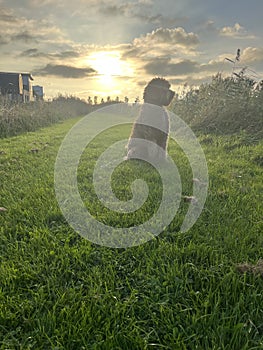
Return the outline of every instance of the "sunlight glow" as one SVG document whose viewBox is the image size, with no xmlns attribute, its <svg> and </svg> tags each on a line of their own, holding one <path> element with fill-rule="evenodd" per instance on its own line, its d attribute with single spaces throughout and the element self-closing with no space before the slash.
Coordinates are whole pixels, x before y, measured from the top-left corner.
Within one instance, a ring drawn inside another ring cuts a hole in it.
<svg viewBox="0 0 263 350">
<path fill-rule="evenodd" d="M 120 57 L 120 53 L 116 51 L 113 52 L 101 51 L 100 52 L 96 52 L 90 55 L 87 59 L 87 63 L 98 72 L 98 76 L 101 83 L 105 85 L 114 85 L 114 78 L 133 75 L 133 69 L 126 61 L 122 61 Z"/>
</svg>

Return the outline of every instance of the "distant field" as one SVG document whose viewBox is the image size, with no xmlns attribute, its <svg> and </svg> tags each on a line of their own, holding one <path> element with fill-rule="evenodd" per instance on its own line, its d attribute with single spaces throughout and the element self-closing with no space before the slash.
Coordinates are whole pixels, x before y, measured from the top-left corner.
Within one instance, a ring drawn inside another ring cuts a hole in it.
<svg viewBox="0 0 263 350">
<path fill-rule="evenodd" d="M 259 270 L 255 268 L 242 275 L 238 270 L 238 264 L 247 262 L 255 266 L 263 255 L 263 218 L 262 205 L 263 185 L 263 141 L 245 133 L 230 136 L 200 135 L 199 140 L 205 153 L 209 170 L 209 191 L 204 210 L 193 228 L 184 234 L 178 231 L 189 204 L 182 201 L 179 211 L 172 222 L 159 237 L 137 247 L 122 249 L 116 249 L 98 246 L 84 239 L 73 231 L 62 216 L 55 197 L 54 186 L 54 165 L 59 147 L 64 137 L 76 119 L 71 119 L 38 131 L 0 140 L 0 243 L 1 247 L 0 282 L 0 349 L 110 350 L 177 349 L 223 349 L 228 350 L 263 349 L 263 279 Z M 151 173 L 153 178 L 148 176 L 147 165 L 123 166 L 117 169 L 112 185 L 120 199 L 130 199 L 129 182 L 135 175 L 149 181 L 150 196 L 146 204 L 137 214 L 124 217 L 105 209 L 92 195 L 92 171 L 96 160 L 101 151 L 118 138 L 129 135 L 130 126 L 126 125 L 100 135 L 84 153 L 78 171 L 79 188 L 86 205 L 96 218 L 111 225 L 131 225 L 135 222 L 143 222 L 157 209 L 160 196 L 158 173 Z M 192 179 L 188 161 L 180 148 L 172 141 L 168 150 L 178 166 L 182 180 L 183 196 L 191 195 Z"/>
</svg>

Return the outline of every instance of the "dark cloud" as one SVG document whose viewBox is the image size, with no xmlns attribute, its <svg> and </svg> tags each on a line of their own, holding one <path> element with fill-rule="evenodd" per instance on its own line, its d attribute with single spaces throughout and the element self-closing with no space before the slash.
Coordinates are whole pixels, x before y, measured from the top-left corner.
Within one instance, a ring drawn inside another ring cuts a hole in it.
<svg viewBox="0 0 263 350">
<path fill-rule="evenodd" d="M 154 59 L 145 65 L 144 64 L 144 68 L 147 74 L 155 75 L 159 75 L 164 76 L 171 74 L 170 72 L 171 68 L 171 64 L 169 63 L 170 59 L 162 58 L 158 58 Z"/>
<path fill-rule="evenodd" d="M 164 16 L 159 13 L 153 15 L 150 12 L 152 5 L 151 3 L 128 3 L 117 5 L 109 5 L 105 3 L 99 7 L 99 12 L 107 17 L 116 17 L 120 16 L 124 17 L 137 19 L 144 23 L 153 24 L 160 26 L 164 26 L 169 27 L 176 26 L 180 24 L 185 23 L 189 19 L 186 17 L 170 17 Z"/>
<path fill-rule="evenodd" d="M 27 42 L 25 43 L 33 42 L 37 42 L 37 40 L 35 36 L 26 31 L 24 32 L 12 35 L 10 38 L 11 40 L 18 41 Z"/>
<path fill-rule="evenodd" d="M 139 87 L 143 87 L 146 86 L 149 81 L 145 80 L 141 81 L 137 81 L 137 83 L 136 83 Z M 151 80 L 150 78 L 149 80 Z"/>
<path fill-rule="evenodd" d="M 4 45 L 8 43 L 8 42 L 7 38 L 2 35 L 0 35 L 0 45 Z"/>
<path fill-rule="evenodd" d="M 122 57 L 122 59 L 126 59 L 133 58 L 141 56 L 142 53 L 140 48 L 135 47 L 131 45 L 123 54 Z"/>
<path fill-rule="evenodd" d="M 178 85 L 182 86 L 185 85 L 185 87 L 190 86 L 196 86 L 200 85 L 205 82 L 211 81 L 211 75 L 204 76 L 200 76 L 199 78 L 198 74 L 187 74 L 181 77 L 177 77 L 173 75 L 169 76 L 169 78 L 168 79 L 171 85 Z M 149 80 L 142 80 L 137 82 L 137 86 L 138 86 L 141 88 L 145 87 L 151 78 L 147 79 Z M 157 75 L 156 73 L 155 77 Z M 158 75 L 161 76 L 161 75 L 162 74 Z"/>
<path fill-rule="evenodd" d="M 31 57 L 29 58 L 34 57 L 32 58 L 39 57 L 43 57 L 44 54 L 38 51 L 38 49 L 34 48 L 30 49 L 29 49 L 22 52 L 19 56 L 20 57 Z"/>
<path fill-rule="evenodd" d="M 188 21 L 188 18 L 186 17 L 176 17 L 172 18 L 161 15 L 163 14 L 151 15 L 147 14 L 143 14 L 137 13 L 139 14 L 135 14 L 132 16 L 142 21 L 147 23 L 156 25 L 164 27 L 172 27 L 176 26 L 181 25 L 187 21 Z"/>
<path fill-rule="evenodd" d="M 184 78 L 179 78 L 169 79 L 169 81 L 171 84 L 172 85 L 185 85 L 185 87 L 188 86 L 198 86 L 205 82 L 211 81 L 211 76 L 203 77 L 199 77 L 201 78 L 194 76 L 196 77 L 191 76 L 187 76 Z"/>
<path fill-rule="evenodd" d="M 171 62 L 170 58 L 161 58 L 159 59 L 155 59 L 145 65 L 144 68 L 147 74 L 155 75 L 170 76 L 177 76 L 198 72 L 199 70 L 198 63 L 190 60 L 183 60 L 179 62 L 173 63 Z"/>
<path fill-rule="evenodd" d="M 21 32 L 23 33 L 19 33 L 10 35 L 0 35 L 0 45 L 8 44 L 14 42 L 33 43 L 31 42 L 38 43 L 38 41 L 36 37 L 32 35 L 28 32 Z"/>
<path fill-rule="evenodd" d="M 56 76 L 64 78 L 73 78 L 77 79 L 78 78 L 82 78 L 87 76 L 94 75 L 96 72 L 93 68 L 89 67 L 85 68 L 81 68 L 65 65 L 64 65 L 47 64 L 44 68 L 40 69 L 38 69 L 32 72 L 34 75 L 47 76 Z"/>
<path fill-rule="evenodd" d="M 42 52 L 35 48 L 31 48 L 22 52 L 19 56 L 20 57 L 38 58 L 42 58 L 57 59 L 57 58 L 62 59 L 76 58 L 79 57 L 79 53 L 78 53 L 74 51 L 65 51 L 58 53 L 46 53 Z"/>
<path fill-rule="evenodd" d="M 78 52 L 72 51 L 68 50 L 70 51 L 65 51 L 55 54 L 53 54 L 53 56 L 59 58 L 63 59 L 66 58 L 64 59 L 71 58 L 78 58 L 80 56 Z"/>
<path fill-rule="evenodd" d="M 124 4 L 117 6 L 119 5 L 107 5 L 105 3 L 103 7 L 102 5 L 99 9 L 99 12 L 104 15 L 108 17 L 111 16 L 111 17 L 122 16 L 127 16 L 131 15 L 131 4 Z"/>
<path fill-rule="evenodd" d="M 18 18 L 14 16 L 11 12 L 11 10 L 1 7 L 0 8 L 0 22 L 16 23 L 19 22 Z"/>
</svg>

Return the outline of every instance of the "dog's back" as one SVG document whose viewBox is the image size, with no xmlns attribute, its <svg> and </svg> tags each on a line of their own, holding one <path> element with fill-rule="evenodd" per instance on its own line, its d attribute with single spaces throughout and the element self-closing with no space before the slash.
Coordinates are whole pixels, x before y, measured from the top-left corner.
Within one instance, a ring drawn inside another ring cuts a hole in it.
<svg viewBox="0 0 263 350">
<path fill-rule="evenodd" d="M 158 157 L 159 158 L 165 158 L 166 154 L 169 131 L 169 118 L 167 113 L 163 107 L 170 103 L 174 95 L 173 91 L 169 89 L 170 85 L 168 81 L 162 78 L 155 78 L 149 82 L 149 83 L 144 90 L 144 103 L 142 106 L 138 117 L 134 123 L 127 148 L 127 159 L 136 158 L 145 160 Z M 149 141 L 152 143 L 146 142 L 143 143 L 137 140 L 140 139 Z"/>
</svg>

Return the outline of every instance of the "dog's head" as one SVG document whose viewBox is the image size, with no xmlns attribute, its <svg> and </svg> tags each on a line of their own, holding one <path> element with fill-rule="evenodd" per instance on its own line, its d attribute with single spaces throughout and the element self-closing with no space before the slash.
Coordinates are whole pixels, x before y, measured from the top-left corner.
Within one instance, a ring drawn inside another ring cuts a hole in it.
<svg viewBox="0 0 263 350">
<path fill-rule="evenodd" d="M 171 102 L 175 94 L 175 92 L 170 89 L 170 84 L 166 79 L 162 78 L 153 78 L 147 85 L 144 90 L 143 98 L 145 103 L 156 104 L 154 105 L 163 106 L 168 106 Z"/>
</svg>

